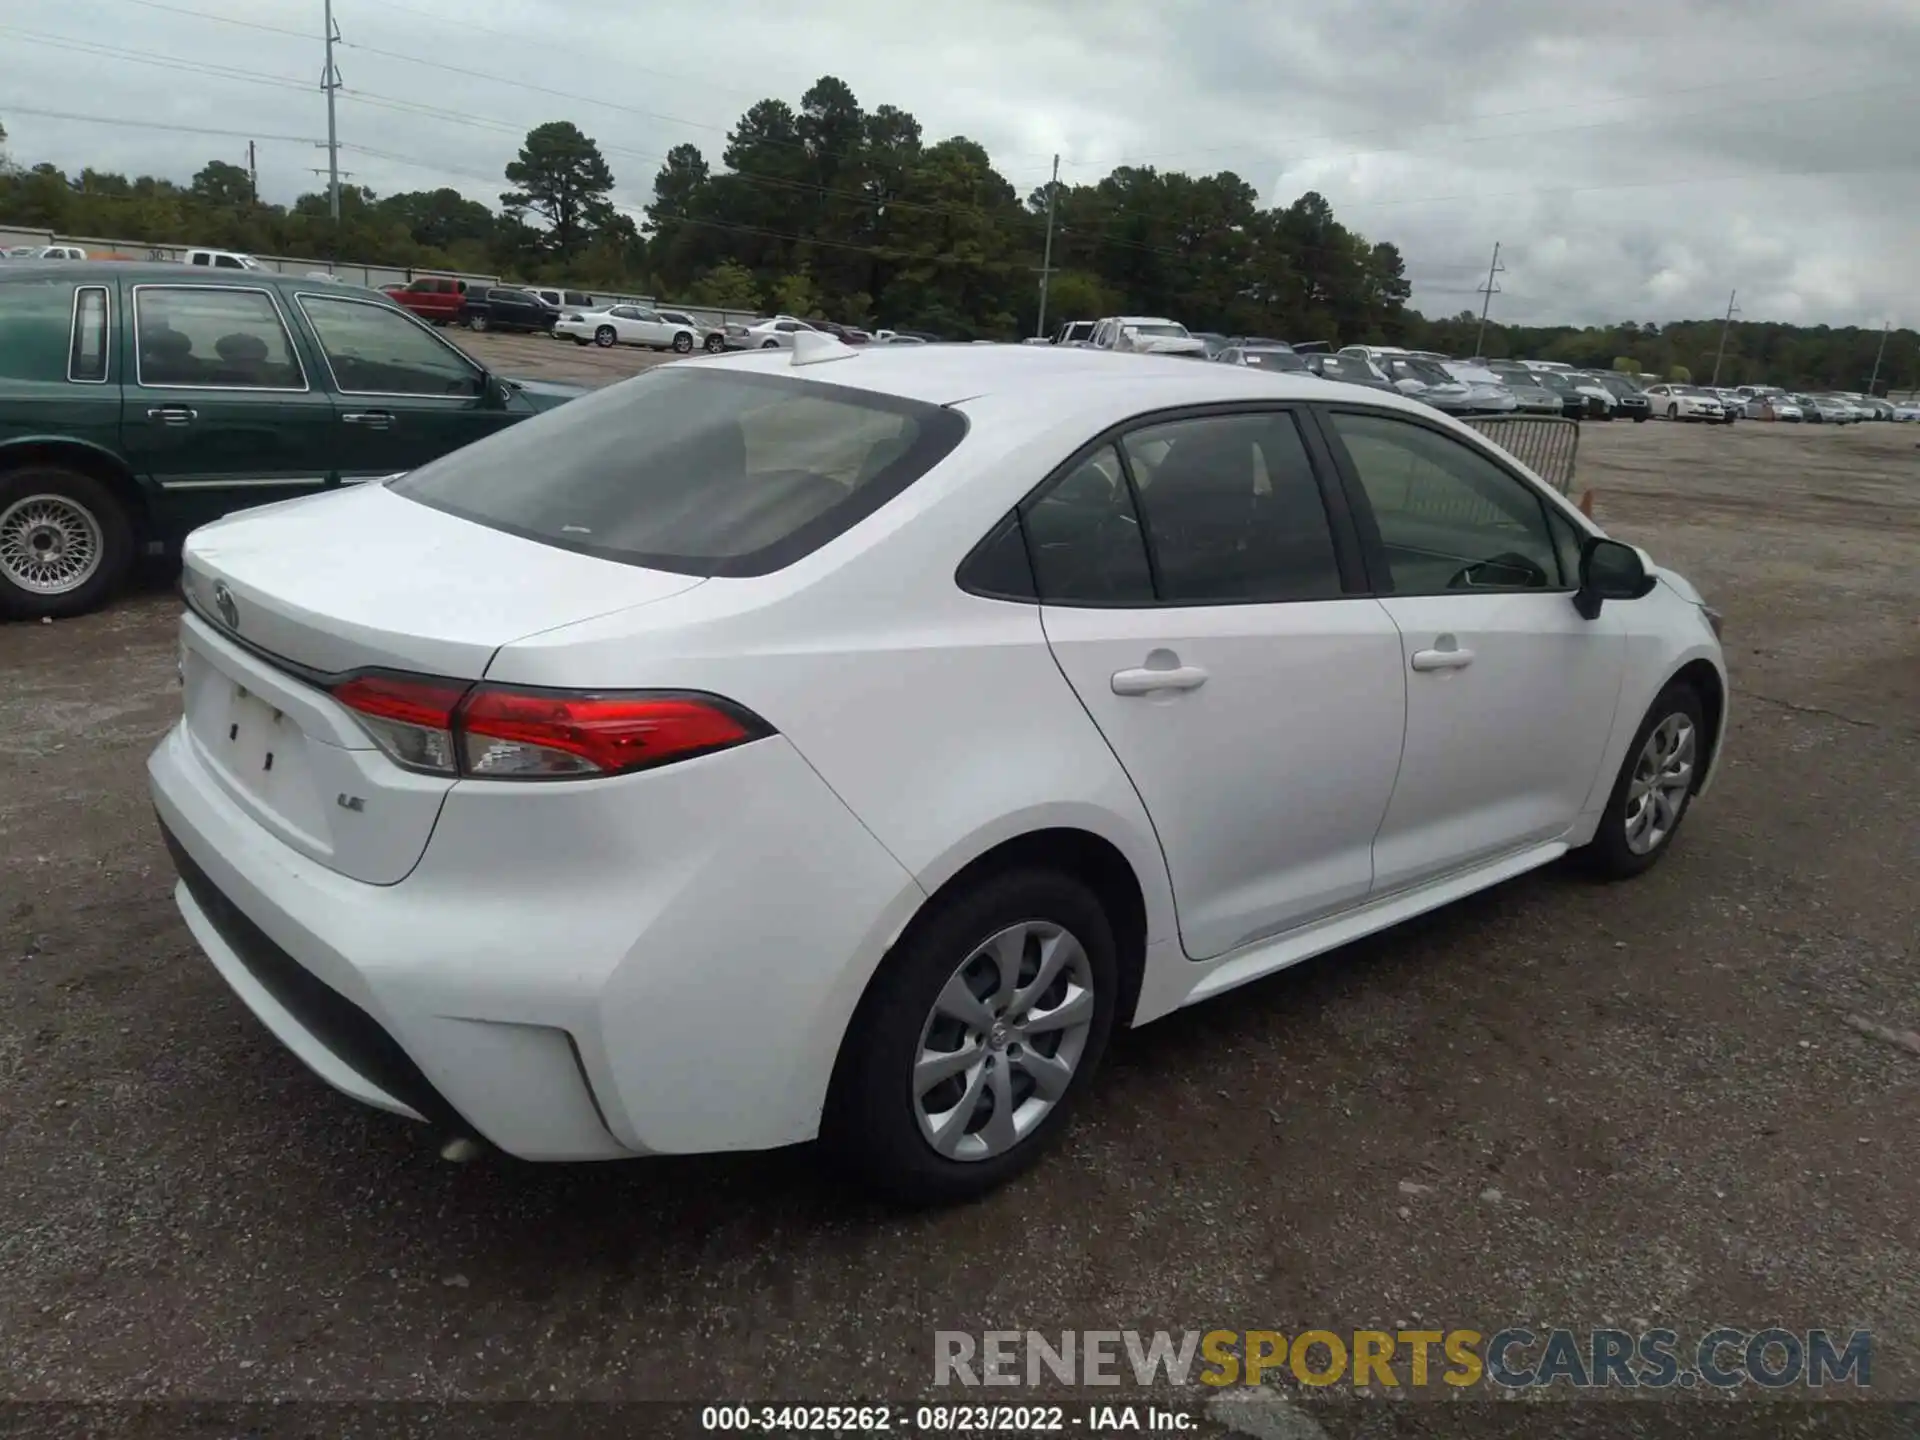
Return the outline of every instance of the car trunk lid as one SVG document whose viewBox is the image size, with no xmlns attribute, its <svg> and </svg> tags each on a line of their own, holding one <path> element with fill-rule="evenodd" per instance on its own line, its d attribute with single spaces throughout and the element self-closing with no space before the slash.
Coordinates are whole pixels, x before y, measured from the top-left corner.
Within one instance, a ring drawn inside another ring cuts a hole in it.
<svg viewBox="0 0 1920 1440">
<path fill-rule="evenodd" d="M 452 776 L 411 772 L 390 760 L 330 687 L 349 674 L 376 669 L 475 682 L 502 645 L 540 632 L 664 598 L 703 583 L 697 578 L 589 557 L 481 526 L 369 486 L 240 513 L 195 532 L 184 547 L 183 588 L 191 609 L 182 626 L 181 665 L 186 730 L 209 775 L 232 801 L 277 838 L 304 855 L 358 880 L 388 885 L 406 877 L 424 850 Z"/>
</svg>

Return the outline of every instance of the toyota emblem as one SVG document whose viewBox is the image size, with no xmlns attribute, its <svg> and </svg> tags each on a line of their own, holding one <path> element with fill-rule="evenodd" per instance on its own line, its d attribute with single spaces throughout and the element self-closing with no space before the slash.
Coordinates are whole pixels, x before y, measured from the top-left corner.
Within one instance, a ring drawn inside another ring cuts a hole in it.
<svg viewBox="0 0 1920 1440">
<path fill-rule="evenodd" d="M 225 626 L 231 630 L 237 631 L 239 623 L 239 615 L 236 601 L 230 589 L 225 582 L 216 582 L 213 589 L 213 602 L 219 617 Z"/>
</svg>

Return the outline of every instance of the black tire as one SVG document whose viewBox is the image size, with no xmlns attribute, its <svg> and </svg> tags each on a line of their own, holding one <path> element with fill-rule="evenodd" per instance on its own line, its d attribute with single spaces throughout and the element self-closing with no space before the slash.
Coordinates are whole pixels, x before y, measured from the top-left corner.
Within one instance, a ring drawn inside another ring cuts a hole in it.
<svg viewBox="0 0 1920 1440">
<path fill-rule="evenodd" d="M 1679 417 L 1679 411 L 1677 403 L 1670 403 L 1667 409 L 1667 419 L 1670 421 L 1678 421 Z"/>
<path fill-rule="evenodd" d="M 780 348 L 778 342 L 771 339 L 765 340 L 760 348 L 765 349 L 775 349 Z"/>
<path fill-rule="evenodd" d="M 0 616 L 18 619 L 66 618 L 86 613 L 100 606 L 121 583 L 131 565 L 135 548 L 132 522 L 120 502 L 107 485 L 87 473 L 51 465 L 30 465 L 0 474 L 0 518 L 6 517 L 20 502 L 43 495 L 57 498 L 90 519 L 100 547 L 100 561 L 86 579 L 70 590 L 52 594 L 27 588 L 13 577 L 4 560 L 0 560 Z"/>
<path fill-rule="evenodd" d="M 611 348 L 617 344 L 618 337 L 615 329 L 610 325 L 603 325 L 596 329 L 594 337 L 595 344 L 602 348 Z"/>
<path fill-rule="evenodd" d="M 575 336 L 574 339 L 576 346 L 584 348 L 590 344 L 589 340 L 584 337 Z"/>
<path fill-rule="evenodd" d="M 1648 414 L 1642 413 L 1634 416 L 1634 423 L 1644 423 L 1650 418 Z"/>
<path fill-rule="evenodd" d="M 672 348 L 675 353 L 683 355 L 690 354 L 694 348 L 693 336 L 688 332 L 682 331 L 675 334 L 672 344 Z"/>
<path fill-rule="evenodd" d="M 718 333 L 714 333 L 707 338 L 704 348 L 708 354 L 719 354 L 724 350 L 725 346 L 724 336 Z"/>
<path fill-rule="evenodd" d="M 1060 1136 L 1098 1066 L 1115 1018 L 1120 976 L 1116 945 L 1108 916 L 1096 896 L 1080 881 L 1055 870 L 1022 868 L 993 875 L 922 914 L 895 945 L 862 1000 L 842 1042 L 821 1130 L 823 1149 L 881 1194 L 910 1205 L 957 1203 L 984 1194 L 1026 1169 Z M 934 1001 L 959 966 L 988 938 L 1013 925 L 1035 919 L 1061 926 L 1079 940 L 1089 963 L 1095 1007 L 1085 1044 L 1066 1091 L 1029 1134 L 998 1155 L 971 1161 L 940 1156 L 922 1132 L 908 1078 Z"/>
<path fill-rule="evenodd" d="M 1710 738 L 1704 730 L 1704 708 L 1695 690 L 1684 682 L 1674 682 L 1659 694 L 1631 741 L 1593 840 L 1579 853 L 1589 869 L 1604 879 L 1626 879 L 1650 869 L 1667 852 L 1685 819 L 1700 780 Z M 1672 823 L 1649 850 L 1635 853 L 1627 839 L 1627 815 L 1632 782 L 1651 734 L 1671 716 L 1683 716 L 1693 729 L 1693 754 L 1690 786 L 1684 793 Z"/>
</svg>

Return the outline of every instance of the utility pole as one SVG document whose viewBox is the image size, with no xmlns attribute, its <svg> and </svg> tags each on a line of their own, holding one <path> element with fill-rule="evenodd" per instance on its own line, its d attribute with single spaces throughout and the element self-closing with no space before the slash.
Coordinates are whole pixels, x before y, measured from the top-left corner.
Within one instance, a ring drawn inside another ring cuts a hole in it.
<svg viewBox="0 0 1920 1440">
<path fill-rule="evenodd" d="M 1052 173 L 1047 192 L 1046 229 L 1040 278 L 1039 303 L 1036 336 L 1043 339 L 1046 334 L 1045 326 L 1051 263 L 1051 245 L 1054 225 L 1055 207 L 1055 196 L 1058 180 L 1059 158 L 1057 152 L 1053 158 Z"/>
<path fill-rule="evenodd" d="M 1710 386 L 1717 386 L 1731 321 L 1734 315 L 1739 312 L 1734 302 L 1737 297 L 1737 289 L 1731 293 L 1713 370 Z"/>
<path fill-rule="evenodd" d="M 1883 326 L 1883 331 L 1870 379 L 1867 393 L 1869 397 L 1874 396 L 1878 377 L 1881 367 L 1891 322 L 1887 321 Z"/>
<path fill-rule="evenodd" d="M 1481 292 L 1484 298 L 1479 324 L 1474 354 L 1474 358 L 1482 358 L 1484 351 L 1484 335 L 1492 295 L 1499 292 L 1494 277 L 1505 269 L 1499 263 L 1500 242 L 1495 243 L 1487 281 Z"/>
<path fill-rule="evenodd" d="M 341 37 L 332 16 L 332 0 L 324 0 L 325 62 L 320 87 L 326 95 L 328 136 L 327 147 L 329 155 L 329 210 L 331 219 L 337 223 L 340 218 L 340 197 L 335 99 L 342 82 L 334 60 L 334 47 Z"/>
<path fill-rule="evenodd" d="M 254 203 L 258 202 L 256 149 L 255 142 L 249 141 L 247 166 L 249 177 L 250 200 Z"/>
</svg>

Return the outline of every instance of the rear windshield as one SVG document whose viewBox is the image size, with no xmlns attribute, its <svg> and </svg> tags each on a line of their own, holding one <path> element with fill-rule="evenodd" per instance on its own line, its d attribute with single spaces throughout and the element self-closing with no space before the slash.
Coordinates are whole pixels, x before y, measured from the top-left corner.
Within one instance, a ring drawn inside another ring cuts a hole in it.
<svg viewBox="0 0 1920 1440">
<path fill-rule="evenodd" d="M 966 433 L 960 413 L 929 404 L 793 378 L 722 370 L 665 367 L 566 404 L 392 481 L 394 491 L 460 517 L 561 548 L 650 568 L 709 577 L 768 574 L 810 553 L 883 505 L 943 459 Z"/>
</svg>

